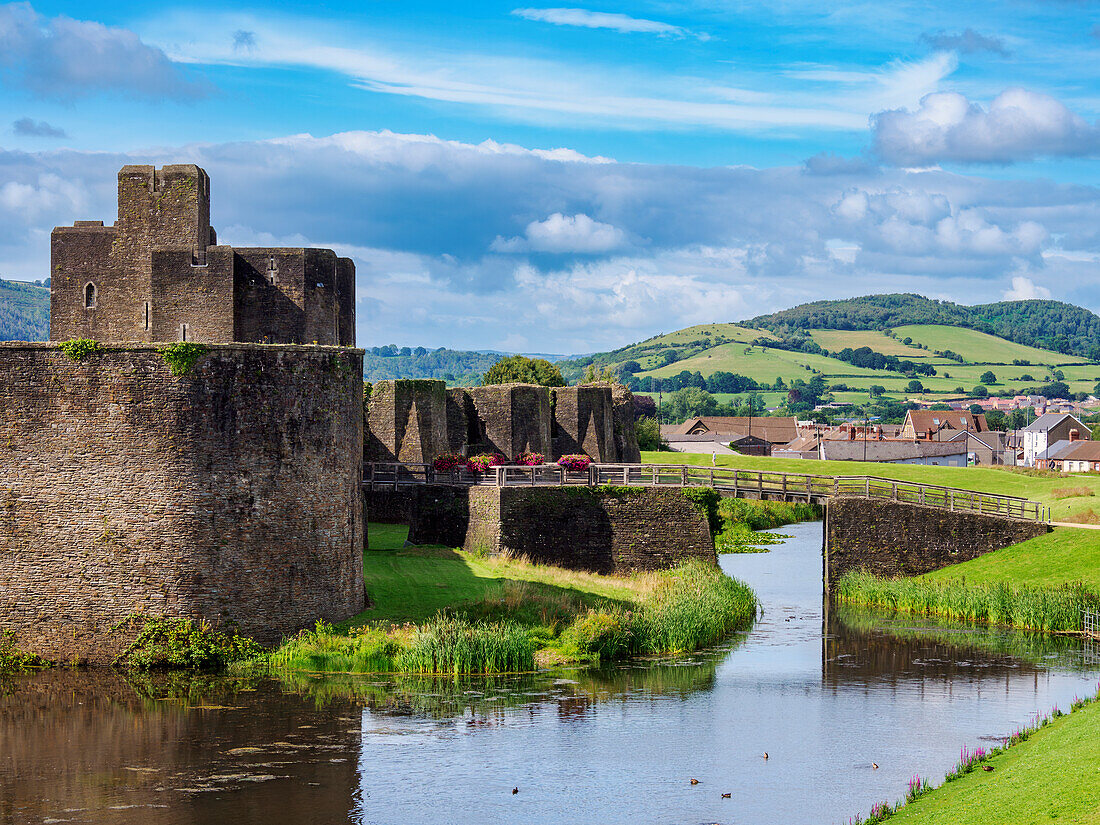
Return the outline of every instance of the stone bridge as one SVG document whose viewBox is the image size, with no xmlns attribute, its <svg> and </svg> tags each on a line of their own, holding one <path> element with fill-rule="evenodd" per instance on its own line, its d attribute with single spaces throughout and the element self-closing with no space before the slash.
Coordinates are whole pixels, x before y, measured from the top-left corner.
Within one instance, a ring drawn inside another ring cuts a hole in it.
<svg viewBox="0 0 1100 825">
<path fill-rule="evenodd" d="M 370 520 L 408 523 L 412 543 L 440 543 L 492 554 L 521 555 L 536 561 L 606 573 L 668 567 L 688 557 L 716 559 L 711 531 L 717 497 L 813 503 L 823 508 L 823 578 L 825 585 L 850 569 L 866 569 L 883 575 L 915 575 L 966 560 L 1049 531 L 1049 510 L 1042 504 L 1017 497 L 868 476 L 826 476 L 672 464 L 595 464 L 575 473 L 557 465 L 492 467 L 480 474 L 461 468 L 438 473 L 429 464 L 369 463 L 364 466 L 364 495 Z"/>
</svg>

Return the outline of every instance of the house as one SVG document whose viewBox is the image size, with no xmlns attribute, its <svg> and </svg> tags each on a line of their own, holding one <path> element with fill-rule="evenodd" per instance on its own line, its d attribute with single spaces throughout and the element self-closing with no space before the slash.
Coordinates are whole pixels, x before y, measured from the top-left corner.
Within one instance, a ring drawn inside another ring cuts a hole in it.
<svg viewBox="0 0 1100 825">
<path fill-rule="evenodd" d="M 1007 465 L 1011 466 L 1015 464 L 1012 450 L 1008 444 L 1005 432 L 997 431 L 988 431 L 977 433 L 969 431 L 955 433 L 948 441 L 966 445 L 969 463 L 981 466 L 996 466 Z"/>
<path fill-rule="evenodd" d="M 1089 428 L 1075 416 L 1067 413 L 1044 413 L 1021 431 L 1023 452 L 1023 459 L 1025 466 L 1036 466 L 1039 454 L 1047 451 L 1048 447 L 1059 441 L 1080 440 L 1090 432 Z M 1043 460 L 1049 460 L 1049 454 Z"/>
<path fill-rule="evenodd" d="M 770 455 L 773 446 L 786 444 L 799 436 L 796 417 L 738 417 L 698 417 L 689 419 L 682 424 L 668 429 L 662 428 L 662 434 L 676 450 L 675 444 L 697 444 L 704 441 L 722 444 L 733 443 L 739 452 L 761 455 Z M 711 452 L 710 449 L 696 449 L 692 452 Z"/>
<path fill-rule="evenodd" d="M 825 460 L 860 461 L 966 467 L 967 463 L 966 443 L 946 441 L 942 442 L 900 439 L 896 440 L 866 440 L 822 441 L 819 446 L 819 457 Z"/>
<path fill-rule="evenodd" d="M 968 411 L 952 410 L 910 410 L 907 414 L 902 428 L 901 437 L 907 439 L 917 439 L 941 441 L 947 440 L 958 431 L 965 431 L 981 432 L 990 430 L 984 414 L 974 414 Z"/>
<path fill-rule="evenodd" d="M 1100 472 L 1100 441 L 1086 441 L 1069 442 L 1068 446 L 1051 462 L 1051 468 L 1065 472 L 1074 473 Z"/>
</svg>

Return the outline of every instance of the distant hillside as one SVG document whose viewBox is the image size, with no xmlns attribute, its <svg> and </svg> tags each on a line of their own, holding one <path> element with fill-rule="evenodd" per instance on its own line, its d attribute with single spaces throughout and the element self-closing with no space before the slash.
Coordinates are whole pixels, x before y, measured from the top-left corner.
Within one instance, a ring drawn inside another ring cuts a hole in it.
<svg viewBox="0 0 1100 825">
<path fill-rule="evenodd" d="M 433 378 L 442 379 L 453 386 L 476 384 L 487 370 L 503 356 L 499 353 L 449 350 L 444 348 L 429 350 L 423 347 L 409 348 L 399 348 L 394 345 L 366 349 L 364 360 L 364 376 L 367 381 L 386 380 L 404 378 Z"/>
<path fill-rule="evenodd" d="M 50 292 L 46 286 L 0 279 L 0 341 L 38 341 L 47 340 L 49 335 L 49 320 Z"/>
<path fill-rule="evenodd" d="M 1050 300 L 1035 300 L 1004 302 L 969 307 L 912 294 L 885 294 L 842 300 L 813 302 L 779 312 L 757 317 L 743 324 L 784 335 L 796 330 L 830 329 L 835 330 L 885 330 L 907 325 L 943 325 L 969 328 L 1031 347 L 1084 357 L 1096 361 L 1100 360 L 1100 317 L 1085 308 Z"/>
</svg>

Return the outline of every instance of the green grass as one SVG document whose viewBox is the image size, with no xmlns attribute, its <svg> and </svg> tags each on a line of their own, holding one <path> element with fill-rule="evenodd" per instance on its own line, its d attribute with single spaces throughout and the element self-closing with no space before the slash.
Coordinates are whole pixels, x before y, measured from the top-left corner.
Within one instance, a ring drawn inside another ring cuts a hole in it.
<svg viewBox="0 0 1100 825">
<path fill-rule="evenodd" d="M 915 614 L 943 616 L 952 620 L 987 623 L 1040 632 L 1079 632 L 1082 628 L 1082 611 L 1100 611 L 1100 595 L 1080 583 L 1056 585 L 1051 587 L 1024 583 L 997 582 L 977 583 L 957 578 L 934 580 L 923 578 L 884 578 L 862 571 L 853 571 L 843 575 L 832 587 L 837 602 L 860 606 L 880 608 Z"/>
<path fill-rule="evenodd" d="M 827 461 L 734 455 L 718 455 L 717 465 L 748 470 L 812 474 L 826 476 L 856 476 L 869 475 L 904 481 L 953 487 L 980 492 L 1024 497 L 1050 506 L 1053 520 L 1064 521 L 1074 518 L 1089 518 L 1089 513 L 1100 508 L 1100 475 L 1065 475 L 1053 473 L 1021 472 L 1011 468 L 922 466 L 884 463 Z M 653 463 L 710 465 L 712 455 L 646 451 L 642 456 L 642 462 Z M 1093 495 L 1074 495 L 1065 498 L 1060 491 L 1077 489 Z M 1100 541 L 1100 531 L 1088 531 L 1092 541 Z"/>
<path fill-rule="evenodd" d="M 1037 585 L 1054 586 L 1076 582 L 1081 582 L 1093 589 L 1100 590 L 1100 531 L 1057 526 L 1051 533 L 927 574 L 923 578 L 933 581 L 943 581 L 949 579 L 963 579 L 972 584 L 1018 583 L 1025 582 Z"/>
<path fill-rule="evenodd" d="M 597 661 L 626 655 L 691 651 L 716 643 L 753 622 L 756 612 L 756 596 L 749 587 L 725 576 L 716 566 L 693 560 L 667 571 L 623 577 L 603 576 L 506 559 L 480 558 L 464 552 L 440 547 L 404 548 L 408 528 L 371 524 L 369 537 L 371 549 L 364 553 L 367 589 L 376 605 L 337 627 L 323 623 L 286 641 L 265 659 L 273 668 L 333 672 L 475 673 L 531 670 L 538 652 L 540 662 Z"/>
<path fill-rule="evenodd" d="M 992 771 L 974 770 L 922 795 L 890 817 L 890 821 L 915 825 L 988 825 L 993 822 L 1026 825 L 1034 823 L 1100 823 L 1100 721 L 1100 703 L 1093 702 L 1067 715 L 1059 716 L 1033 733 L 1025 740 L 987 759 L 985 763 Z"/>
<path fill-rule="evenodd" d="M 915 342 L 925 344 L 930 350 L 953 351 L 973 363 L 1010 364 L 1014 360 L 1028 360 L 1036 364 L 1058 364 L 1083 363 L 1086 359 L 1035 348 L 1023 345 L 967 328 L 941 325 L 911 325 L 898 327 L 893 330 L 899 339 L 910 337 Z"/>
</svg>

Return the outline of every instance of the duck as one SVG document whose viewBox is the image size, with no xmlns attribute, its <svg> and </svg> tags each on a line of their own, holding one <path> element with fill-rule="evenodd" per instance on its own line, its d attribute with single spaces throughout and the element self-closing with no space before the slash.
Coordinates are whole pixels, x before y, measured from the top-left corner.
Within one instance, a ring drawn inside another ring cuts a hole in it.
<svg viewBox="0 0 1100 825">
<path fill-rule="evenodd" d="M 872 769 L 876 769 L 876 771 L 879 767 L 879 766 L 876 762 L 872 762 L 871 765 Z"/>
<path fill-rule="evenodd" d="M 990 772 L 994 771 L 994 767 L 990 765 L 983 765 L 982 767 L 983 771 Z"/>
<path fill-rule="evenodd" d="M 731 797 L 732 793 L 723 793 L 722 795 L 721 793 L 721 798 L 726 799 L 732 798 Z"/>
<path fill-rule="evenodd" d="M 518 794 L 518 787 L 514 787 L 512 790 L 512 794 L 514 795 Z"/>
<path fill-rule="evenodd" d="M 762 755 L 763 759 L 765 760 L 769 759 L 769 754 L 766 752 L 765 751 Z"/>
<path fill-rule="evenodd" d="M 695 785 L 699 784 L 699 780 L 695 779 L 696 778 L 691 778 L 690 780 L 690 784 Z"/>
</svg>

